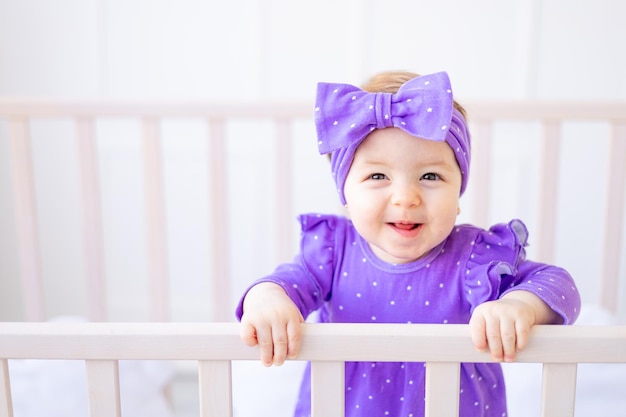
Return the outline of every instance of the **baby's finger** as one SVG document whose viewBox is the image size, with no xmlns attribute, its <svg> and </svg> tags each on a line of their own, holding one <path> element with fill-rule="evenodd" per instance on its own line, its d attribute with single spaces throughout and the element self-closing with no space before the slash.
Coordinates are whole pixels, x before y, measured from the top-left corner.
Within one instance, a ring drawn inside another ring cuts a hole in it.
<svg viewBox="0 0 626 417">
<path fill-rule="evenodd" d="M 288 339 L 287 334 L 285 328 L 274 328 L 272 333 L 273 345 L 273 364 L 279 366 L 283 364 L 287 356 L 288 346 Z"/>
<path fill-rule="evenodd" d="M 483 352 L 488 349 L 488 343 L 486 337 L 486 323 L 484 318 L 482 315 L 474 314 L 471 318 L 469 323 L 470 327 L 471 337 L 473 343 L 475 347 L 478 351 Z"/>
<path fill-rule="evenodd" d="M 525 322 L 519 321 L 516 324 L 516 344 L 517 350 L 523 350 L 527 345 L 529 340 L 530 328 Z"/>
<path fill-rule="evenodd" d="M 250 324 L 246 322 L 242 322 L 242 325 L 240 329 L 240 338 L 246 345 L 251 346 L 256 346 L 258 342 L 257 343 L 256 331 L 254 327 Z"/>
<path fill-rule="evenodd" d="M 274 352 L 274 345 L 272 337 L 272 329 L 268 327 L 267 329 L 257 329 L 257 333 L 256 337 L 258 342 L 260 354 L 260 358 L 261 362 L 264 366 L 271 366 L 273 362 Z"/>
<path fill-rule="evenodd" d="M 503 350 L 504 360 L 508 362 L 512 362 L 515 358 L 517 347 L 516 329 L 514 323 L 507 320 L 503 320 L 500 325 L 502 352 Z"/>
<path fill-rule="evenodd" d="M 301 323 L 304 321 L 301 317 L 300 321 L 296 322 L 290 321 L 287 325 L 288 342 L 287 357 L 290 359 L 295 359 L 299 352 L 301 344 Z"/>
<path fill-rule="evenodd" d="M 486 330 L 486 334 L 488 342 L 490 352 L 493 360 L 500 362 L 503 360 L 503 349 L 501 333 L 500 325 L 499 321 L 488 323 Z"/>
</svg>

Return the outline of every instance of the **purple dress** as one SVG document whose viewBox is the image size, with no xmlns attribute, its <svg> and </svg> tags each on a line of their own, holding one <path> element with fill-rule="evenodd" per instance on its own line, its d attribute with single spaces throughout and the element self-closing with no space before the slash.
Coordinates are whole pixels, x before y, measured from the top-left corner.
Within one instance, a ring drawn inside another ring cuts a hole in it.
<svg viewBox="0 0 626 417">
<path fill-rule="evenodd" d="M 321 322 L 378 323 L 468 323 L 473 309 L 483 302 L 497 299 L 511 289 L 531 291 L 542 299 L 570 325 L 577 317 L 580 307 L 580 296 L 570 275 L 563 269 L 526 260 L 524 248 L 527 240 L 527 229 L 519 219 L 484 230 L 470 225 L 457 225 L 449 237 L 420 260 L 403 264 L 389 264 L 377 258 L 349 220 L 340 216 L 309 214 L 300 216 L 302 228 L 301 250 L 292 263 L 279 265 L 272 274 L 255 282 L 274 282 L 283 288 L 305 316 L 319 309 Z M 346 364 L 345 381 L 345 404 L 347 417 L 420 417 L 424 415 L 424 383 L 425 369 L 422 363 L 359 362 Z M 460 399 L 460 416 L 467 417 L 487 416 L 500 417 L 507 415 L 504 381 L 500 365 L 495 363 L 461 364 Z M 295 417 L 310 416 L 310 376 L 308 367 L 302 383 Z M 242 299 L 237 309 L 237 318 L 242 316 Z"/>
</svg>

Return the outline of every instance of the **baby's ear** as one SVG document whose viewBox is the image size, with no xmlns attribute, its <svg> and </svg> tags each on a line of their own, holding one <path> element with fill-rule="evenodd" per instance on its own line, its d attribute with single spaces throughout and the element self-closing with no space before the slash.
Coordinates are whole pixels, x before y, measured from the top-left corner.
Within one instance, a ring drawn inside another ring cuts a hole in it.
<svg viewBox="0 0 626 417">
<path fill-rule="evenodd" d="M 457 206 L 457 215 L 460 215 L 461 211 L 461 210 L 460 206 Z"/>
</svg>

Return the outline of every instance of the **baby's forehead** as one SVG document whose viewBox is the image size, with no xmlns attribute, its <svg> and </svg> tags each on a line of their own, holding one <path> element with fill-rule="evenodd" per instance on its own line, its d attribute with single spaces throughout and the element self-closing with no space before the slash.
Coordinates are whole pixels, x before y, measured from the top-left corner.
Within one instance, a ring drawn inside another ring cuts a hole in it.
<svg viewBox="0 0 626 417">
<path fill-rule="evenodd" d="M 398 128 L 386 128 L 374 130 L 360 143 L 355 152 L 355 158 L 364 157 L 375 160 L 378 159 L 385 159 L 386 156 L 399 156 L 405 159 L 412 159 L 416 161 L 452 161 L 456 163 L 456 159 L 453 150 L 446 141 L 434 141 L 416 137 Z"/>
</svg>

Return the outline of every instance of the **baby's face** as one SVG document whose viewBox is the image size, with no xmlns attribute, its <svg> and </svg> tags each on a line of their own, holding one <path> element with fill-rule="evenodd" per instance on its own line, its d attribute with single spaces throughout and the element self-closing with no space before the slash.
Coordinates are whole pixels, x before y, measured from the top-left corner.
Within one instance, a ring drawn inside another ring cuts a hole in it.
<svg viewBox="0 0 626 417">
<path fill-rule="evenodd" d="M 397 128 L 387 128 L 373 131 L 361 144 L 357 150 L 344 186 L 344 192 L 349 214 L 357 231 L 368 241 L 374 253 L 383 260 L 390 263 L 405 263 L 419 259 L 443 241 L 452 231 L 458 214 L 461 174 L 452 150 L 446 142 L 438 142 L 416 138 Z"/>
</svg>

